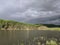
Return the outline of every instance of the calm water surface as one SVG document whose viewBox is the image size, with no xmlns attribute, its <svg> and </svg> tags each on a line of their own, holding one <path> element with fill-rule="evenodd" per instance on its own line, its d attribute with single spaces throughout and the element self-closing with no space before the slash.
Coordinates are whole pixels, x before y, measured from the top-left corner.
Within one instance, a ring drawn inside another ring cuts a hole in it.
<svg viewBox="0 0 60 45">
<path fill-rule="evenodd" d="M 52 45 L 60 45 L 60 32 L 58 31 L 40 31 L 36 30 L 28 31 L 22 31 L 24 30 L 20 31 L 22 30 L 16 31 L 11 31 L 5 30 L 7 31 L 0 31 L 0 45 L 49 45 L 48 43 L 49 41 L 50 43 L 53 42 L 53 44 L 49 44 Z"/>
</svg>

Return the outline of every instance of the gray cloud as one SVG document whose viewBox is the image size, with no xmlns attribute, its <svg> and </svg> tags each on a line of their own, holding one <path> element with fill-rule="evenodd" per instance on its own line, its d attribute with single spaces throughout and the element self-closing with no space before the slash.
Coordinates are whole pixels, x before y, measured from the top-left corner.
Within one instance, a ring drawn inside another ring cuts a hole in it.
<svg viewBox="0 0 60 45">
<path fill-rule="evenodd" d="M 5 19 L 13 20 L 25 22 L 34 23 L 47 23 L 60 24 L 60 0 L 0 0 L 0 18 Z"/>
</svg>

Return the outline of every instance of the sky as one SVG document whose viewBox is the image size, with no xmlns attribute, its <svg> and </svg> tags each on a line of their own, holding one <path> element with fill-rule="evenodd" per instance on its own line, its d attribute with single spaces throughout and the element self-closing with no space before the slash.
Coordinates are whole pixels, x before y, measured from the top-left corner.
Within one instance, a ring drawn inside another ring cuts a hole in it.
<svg viewBox="0 0 60 45">
<path fill-rule="evenodd" d="M 14 20 L 16 21 L 23 22 L 31 23 L 38 24 L 42 23 L 43 24 L 60 24 L 60 0 L 0 0 L 0 19 Z"/>
</svg>

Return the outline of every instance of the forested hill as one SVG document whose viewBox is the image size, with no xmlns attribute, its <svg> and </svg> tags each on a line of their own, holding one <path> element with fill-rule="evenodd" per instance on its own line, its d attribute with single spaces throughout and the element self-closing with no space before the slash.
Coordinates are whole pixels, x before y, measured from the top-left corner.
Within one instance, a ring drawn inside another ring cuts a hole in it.
<svg viewBox="0 0 60 45">
<path fill-rule="evenodd" d="M 60 25 L 47 24 L 30 24 L 18 22 L 10 20 L 4 20 L 0 19 L 0 30 L 60 30 Z"/>
</svg>

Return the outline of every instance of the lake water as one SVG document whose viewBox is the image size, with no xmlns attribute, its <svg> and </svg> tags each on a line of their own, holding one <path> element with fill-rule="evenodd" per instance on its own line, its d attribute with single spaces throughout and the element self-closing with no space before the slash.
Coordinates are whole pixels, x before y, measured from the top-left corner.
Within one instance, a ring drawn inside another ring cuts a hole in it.
<svg viewBox="0 0 60 45">
<path fill-rule="evenodd" d="M 29 31 L 25 30 L 24 32 L 24 30 L 20 31 L 22 30 L 10 31 L 6 30 L 4 31 L 0 31 L 0 45 L 60 45 L 60 32 L 58 31 L 45 31 L 39 30 L 41 31 L 37 30 L 33 30 Z M 52 44 L 49 44 L 50 43 Z"/>
</svg>

